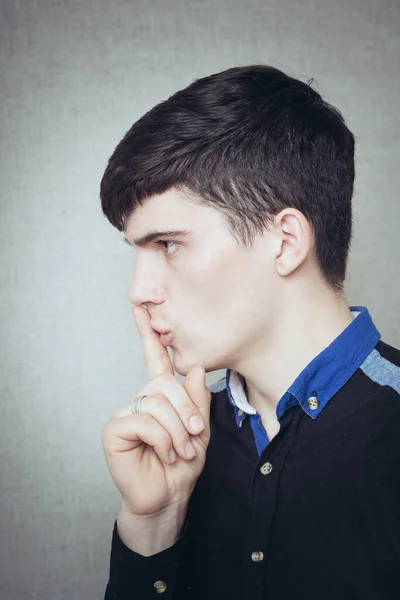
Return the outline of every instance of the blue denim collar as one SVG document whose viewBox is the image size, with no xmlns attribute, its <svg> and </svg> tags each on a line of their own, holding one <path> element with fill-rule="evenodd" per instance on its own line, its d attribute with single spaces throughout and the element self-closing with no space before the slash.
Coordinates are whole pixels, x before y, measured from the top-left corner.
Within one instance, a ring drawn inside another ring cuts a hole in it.
<svg viewBox="0 0 400 600">
<path fill-rule="evenodd" d="M 308 415 L 314 419 L 318 416 L 330 400 L 352 376 L 372 351 L 382 336 L 375 326 L 367 308 L 363 306 L 351 306 L 350 309 L 354 316 L 353 320 L 334 341 L 311 361 L 298 376 L 279 401 L 276 410 L 277 419 L 280 419 L 287 409 L 298 403 Z M 243 376 L 231 369 L 227 369 L 225 383 L 229 400 L 234 408 L 237 425 L 241 426 L 246 415 L 256 415 L 257 411 L 249 404 L 246 396 Z"/>
</svg>

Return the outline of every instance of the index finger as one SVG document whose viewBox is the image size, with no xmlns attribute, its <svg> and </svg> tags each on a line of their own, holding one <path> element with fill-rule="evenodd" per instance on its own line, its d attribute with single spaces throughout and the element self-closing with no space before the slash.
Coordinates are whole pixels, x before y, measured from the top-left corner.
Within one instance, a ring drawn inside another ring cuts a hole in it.
<svg viewBox="0 0 400 600">
<path fill-rule="evenodd" d="M 153 378 L 157 375 L 164 373 L 169 373 L 174 374 L 173 367 L 166 347 L 163 346 L 160 341 L 160 334 L 153 329 L 150 324 L 151 318 L 147 310 L 140 306 L 135 306 L 132 311 L 141 339 L 144 353 L 144 357 L 149 379 Z"/>
</svg>

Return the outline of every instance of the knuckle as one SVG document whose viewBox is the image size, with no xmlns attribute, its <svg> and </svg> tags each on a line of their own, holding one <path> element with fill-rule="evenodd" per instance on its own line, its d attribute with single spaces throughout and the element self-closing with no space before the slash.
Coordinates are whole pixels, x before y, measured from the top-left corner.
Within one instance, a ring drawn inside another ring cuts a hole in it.
<svg viewBox="0 0 400 600">
<path fill-rule="evenodd" d="M 158 410 L 162 410 L 165 406 L 167 399 L 163 394 L 157 393 L 158 394 L 153 394 L 149 399 L 149 405 L 151 402 L 151 406 L 155 409 Z"/>
<path fill-rule="evenodd" d="M 105 423 L 102 429 L 102 434 L 103 436 L 108 434 L 108 433 L 111 427 L 112 428 L 114 420 L 115 419 L 111 418 Z"/>
<path fill-rule="evenodd" d="M 111 439 L 112 435 L 112 421 L 108 421 L 104 426 L 102 429 L 101 434 L 101 439 L 103 447 L 106 447 L 109 443 Z"/>
<path fill-rule="evenodd" d="M 148 426 L 153 421 L 153 417 L 149 414 L 146 412 L 141 412 L 134 415 L 133 416 L 136 420 L 143 423 L 143 425 Z"/>
</svg>

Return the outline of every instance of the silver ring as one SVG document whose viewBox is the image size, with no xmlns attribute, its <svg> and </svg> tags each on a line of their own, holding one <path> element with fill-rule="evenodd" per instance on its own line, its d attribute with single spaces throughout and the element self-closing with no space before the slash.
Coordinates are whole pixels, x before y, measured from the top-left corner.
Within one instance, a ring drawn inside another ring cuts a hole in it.
<svg viewBox="0 0 400 600">
<path fill-rule="evenodd" d="M 136 414 L 140 412 L 140 408 L 141 402 L 144 397 L 146 397 L 146 395 L 138 395 L 132 399 L 131 406 L 131 410 L 132 414 Z"/>
</svg>

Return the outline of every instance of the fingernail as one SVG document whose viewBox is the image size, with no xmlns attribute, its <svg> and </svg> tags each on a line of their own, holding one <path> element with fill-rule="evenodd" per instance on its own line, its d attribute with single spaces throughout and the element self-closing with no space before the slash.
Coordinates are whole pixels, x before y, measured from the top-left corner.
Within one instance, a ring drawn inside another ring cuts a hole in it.
<svg viewBox="0 0 400 600">
<path fill-rule="evenodd" d="M 189 419 L 189 423 L 193 431 L 197 433 L 203 430 L 205 427 L 204 423 L 202 422 L 200 418 L 194 415 Z"/>
<path fill-rule="evenodd" d="M 176 454 L 173 448 L 172 448 L 169 455 L 171 463 L 175 462 L 176 458 Z"/>
<path fill-rule="evenodd" d="M 190 440 L 189 440 L 186 446 L 186 452 L 189 457 L 194 457 L 196 454 L 195 448 L 194 447 Z"/>
</svg>

